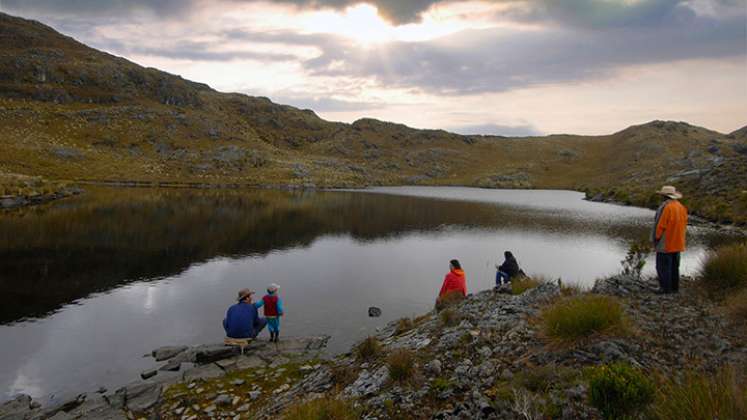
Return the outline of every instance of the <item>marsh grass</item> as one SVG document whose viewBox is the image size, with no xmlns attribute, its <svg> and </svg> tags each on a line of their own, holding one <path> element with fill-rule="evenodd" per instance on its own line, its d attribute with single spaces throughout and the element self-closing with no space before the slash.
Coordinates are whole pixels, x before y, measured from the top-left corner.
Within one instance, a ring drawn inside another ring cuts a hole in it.
<svg viewBox="0 0 747 420">
<path fill-rule="evenodd" d="M 620 334 L 627 331 L 623 309 L 620 303 L 614 297 L 586 294 L 567 298 L 560 299 L 543 310 L 540 317 L 544 332 L 549 338 L 567 342 L 585 338 L 595 334 L 612 332 Z"/>
<path fill-rule="evenodd" d="M 358 419 L 360 414 L 358 410 L 349 401 L 328 397 L 325 397 L 301 403 L 294 404 L 288 408 L 282 418 L 285 420 L 353 420 Z"/>
<path fill-rule="evenodd" d="M 681 381 L 665 380 L 658 389 L 656 402 L 652 408 L 652 417 L 661 420 L 679 420 L 683 419 L 696 420 L 729 419 L 747 419 L 747 389 L 744 377 L 740 380 L 733 367 L 725 367 L 714 375 L 705 375 L 701 373 L 692 371 L 687 373 Z"/>
<path fill-rule="evenodd" d="M 713 251 L 708 253 L 703 262 L 700 272 L 701 285 L 708 295 L 714 298 L 723 298 L 732 293 L 747 288 L 747 244 L 734 244 L 721 247 Z"/>
</svg>

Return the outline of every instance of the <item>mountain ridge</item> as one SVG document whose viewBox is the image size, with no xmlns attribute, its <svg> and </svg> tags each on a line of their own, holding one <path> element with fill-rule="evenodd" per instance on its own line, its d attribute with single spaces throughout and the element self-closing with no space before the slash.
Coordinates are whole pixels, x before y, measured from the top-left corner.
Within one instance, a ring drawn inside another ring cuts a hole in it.
<svg viewBox="0 0 747 420">
<path fill-rule="evenodd" d="M 564 134 L 524 137 L 461 135 L 442 130 L 417 129 L 398 123 L 362 118 L 350 124 L 323 120 L 312 110 L 277 104 L 267 98 L 215 91 L 211 87 L 135 63 L 89 47 L 41 23 L 0 13 L 0 117 L 5 122 L 0 151 L 0 184 L 5 184 L 5 196 L 22 193 L 2 182 L 3 177 L 33 176 L 56 181 L 104 180 L 186 184 L 315 187 L 362 187 L 374 185 L 459 185 L 492 188 L 555 188 L 580 190 L 603 199 L 652 206 L 655 198 L 652 194 L 662 183 L 673 183 L 694 199 L 688 203 L 696 212 L 713 220 L 747 222 L 747 171 L 747 136 L 743 129 L 727 135 L 682 122 L 652 121 L 605 135 L 583 136 Z"/>
</svg>

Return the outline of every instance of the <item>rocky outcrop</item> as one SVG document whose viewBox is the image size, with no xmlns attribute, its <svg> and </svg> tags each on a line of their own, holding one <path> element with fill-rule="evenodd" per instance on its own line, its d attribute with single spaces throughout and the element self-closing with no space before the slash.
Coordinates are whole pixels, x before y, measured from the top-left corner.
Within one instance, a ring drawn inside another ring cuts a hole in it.
<svg viewBox="0 0 747 420">
<path fill-rule="evenodd" d="M 238 347 L 215 344 L 192 346 L 166 346 L 154 350 L 150 355 L 158 362 L 166 361 L 165 366 L 185 366 L 185 371 L 179 375 L 171 374 L 163 377 L 158 369 L 148 370 L 147 380 L 133 382 L 108 393 L 103 389 L 98 392 L 81 394 L 53 407 L 42 407 L 27 395 L 20 395 L 14 399 L 0 406 L 0 420 L 83 419 L 130 419 L 136 414 L 145 414 L 158 411 L 163 403 L 165 390 L 170 386 L 181 383 L 189 383 L 193 389 L 197 383 L 224 377 L 239 370 L 259 369 L 290 360 L 305 360 L 318 357 L 330 338 L 326 336 L 317 337 L 290 337 L 278 343 L 271 343 L 261 340 L 255 341 L 245 349 L 245 354 L 239 354 Z M 230 405 L 233 400 L 224 396 L 213 400 L 218 405 L 223 406 Z M 239 385 L 244 384 L 235 381 Z"/>
</svg>

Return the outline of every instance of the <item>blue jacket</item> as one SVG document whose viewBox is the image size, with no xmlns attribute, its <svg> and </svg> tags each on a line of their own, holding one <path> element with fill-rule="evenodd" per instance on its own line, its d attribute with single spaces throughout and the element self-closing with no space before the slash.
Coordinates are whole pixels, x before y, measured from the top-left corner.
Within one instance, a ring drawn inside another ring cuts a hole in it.
<svg viewBox="0 0 747 420">
<path fill-rule="evenodd" d="M 252 338 L 256 336 L 255 331 L 260 328 L 262 323 L 259 317 L 256 303 L 249 304 L 241 302 L 231 306 L 227 311 L 226 317 L 223 321 L 223 325 L 227 336 L 233 338 Z"/>
</svg>

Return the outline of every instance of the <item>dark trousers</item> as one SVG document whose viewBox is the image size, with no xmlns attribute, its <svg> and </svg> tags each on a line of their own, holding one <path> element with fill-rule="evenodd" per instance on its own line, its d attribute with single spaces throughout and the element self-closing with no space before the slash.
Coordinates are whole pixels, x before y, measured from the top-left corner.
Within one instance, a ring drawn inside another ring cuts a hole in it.
<svg viewBox="0 0 747 420">
<path fill-rule="evenodd" d="M 503 282 L 503 284 L 508 284 L 510 281 L 510 276 L 506 273 L 502 271 L 497 271 L 496 276 L 496 286 L 500 286 Z"/>
<path fill-rule="evenodd" d="M 263 318 L 259 317 L 256 321 L 254 325 L 254 329 L 251 338 L 256 338 L 259 333 L 265 328 L 267 324 L 267 318 Z"/>
<path fill-rule="evenodd" d="M 661 289 L 666 293 L 676 293 L 679 289 L 679 275 L 680 253 L 656 253 L 656 269 Z"/>
</svg>

